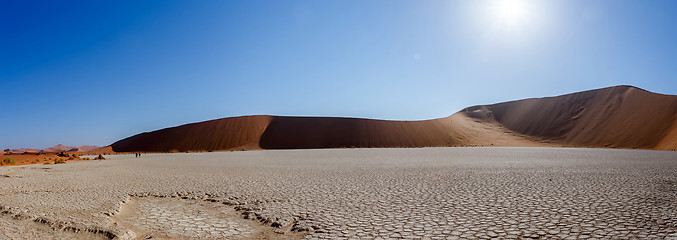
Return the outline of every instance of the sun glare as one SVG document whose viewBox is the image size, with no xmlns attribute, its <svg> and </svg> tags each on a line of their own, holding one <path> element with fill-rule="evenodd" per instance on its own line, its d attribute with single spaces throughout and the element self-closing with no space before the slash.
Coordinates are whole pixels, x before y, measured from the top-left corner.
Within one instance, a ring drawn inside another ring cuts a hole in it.
<svg viewBox="0 0 677 240">
<path fill-rule="evenodd" d="M 529 6 L 525 0 L 494 0 L 493 7 L 493 12 L 494 16 L 498 22 L 500 24 L 511 29 L 516 28 L 525 23 L 530 13 L 529 10 Z"/>
</svg>

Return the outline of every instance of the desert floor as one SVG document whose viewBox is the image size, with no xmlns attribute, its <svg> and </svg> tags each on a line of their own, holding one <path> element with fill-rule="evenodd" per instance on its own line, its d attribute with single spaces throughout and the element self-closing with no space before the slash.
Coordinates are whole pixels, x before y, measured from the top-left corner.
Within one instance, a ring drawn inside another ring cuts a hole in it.
<svg viewBox="0 0 677 240">
<path fill-rule="evenodd" d="M 0 239 L 92 239 L 96 238 L 143 239 L 169 239 L 204 238 L 240 239 L 423 238 L 435 239 L 516 238 L 677 238 L 677 152 L 636 150 L 543 148 L 423 148 L 419 149 L 350 149 L 259 151 L 204 153 L 148 154 L 139 158 L 129 155 L 107 156 L 109 160 L 70 162 L 65 164 L 0 167 Z"/>
</svg>

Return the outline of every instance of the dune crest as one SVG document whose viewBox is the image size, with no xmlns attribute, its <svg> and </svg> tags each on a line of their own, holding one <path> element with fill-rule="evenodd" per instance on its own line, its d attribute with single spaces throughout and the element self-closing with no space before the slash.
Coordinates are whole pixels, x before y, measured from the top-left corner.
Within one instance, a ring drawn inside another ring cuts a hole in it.
<svg viewBox="0 0 677 240">
<path fill-rule="evenodd" d="M 551 97 L 527 99 L 494 104 L 469 107 L 448 117 L 419 121 L 393 121 L 356 118 L 268 116 L 264 115 L 227 118 L 195 123 L 143 133 L 115 142 L 110 146 L 116 152 L 135 152 L 212 151 L 242 149 L 295 149 L 340 148 L 474 146 L 557 146 L 634 148 L 668 150 L 677 150 L 677 96 L 652 93 L 632 86 L 617 86 Z"/>
</svg>

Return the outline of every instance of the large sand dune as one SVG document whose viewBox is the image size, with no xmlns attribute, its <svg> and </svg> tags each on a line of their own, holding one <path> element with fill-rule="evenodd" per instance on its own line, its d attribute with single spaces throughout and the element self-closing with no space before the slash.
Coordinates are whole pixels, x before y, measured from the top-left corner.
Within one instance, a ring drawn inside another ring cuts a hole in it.
<svg viewBox="0 0 677 240">
<path fill-rule="evenodd" d="M 256 148 L 260 137 L 266 129 L 271 120 L 270 116 L 246 116 L 220 119 L 183 125 L 140 134 L 118 141 L 111 145 L 114 151 L 119 152 L 132 152 L 136 151 L 155 152 L 188 151 L 201 151 L 224 150 L 238 148 Z"/>
<path fill-rule="evenodd" d="M 608 88 L 594 90 L 553 97 L 529 99 L 468 108 L 465 111 L 481 108 L 484 113 L 508 129 L 519 133 L 569 145 L 588 147 L 654 148 L 659 149 L 677 149 L 677 132 L 675 122 L 677 118 L 677 96 L 664 95 L 653 93 L 637 88 L 629 86 L 617 86 Z"/>
<path fill-rule="evenodd" d="M 350 118 L 312 117 L 256 116 L 234 117 L 189 124 L 140 134 L 118 141 L 111 145 L 114 151 L 123 152 L 139 151 L 154 152 L 231 150 L 236 149 L 293 149 L 363 147 L 421 147 L 444 146 L 563 146 L 636 148 L 670 150 L 677 150 L 677 96 L 657 94 L 629 86 L 618 86 L 552 97 L 528 99 L 495 104 L 470 107 L 448 117 L 423 121 L 396 121 Z"/>
</svg>

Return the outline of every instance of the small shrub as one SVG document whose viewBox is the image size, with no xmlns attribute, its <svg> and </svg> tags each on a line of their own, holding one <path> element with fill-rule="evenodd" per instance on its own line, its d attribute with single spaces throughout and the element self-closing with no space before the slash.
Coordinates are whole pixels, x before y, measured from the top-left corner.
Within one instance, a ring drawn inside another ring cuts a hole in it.
<svg viewBox="0 0 677 240">
<path fill-rule="evenodd" d="M 62 164 L 66 163 L 66 161 L 62 159 L 56 159 L 54 162 L 54 164 Z"/>
<path fill-rule="evenodd" d="M 93 159 L 97 160 L 105 160 L 105 158 L 100 154 L 95 158 Z"/>
<path fill-rule="evenodd" d="M 16 161 L 14 159 L 10 158 L 6 158 L 2 161 L 2 165 L 12 165 L 16 164 Z"/>
</svg>

